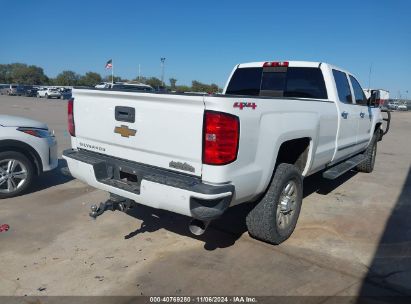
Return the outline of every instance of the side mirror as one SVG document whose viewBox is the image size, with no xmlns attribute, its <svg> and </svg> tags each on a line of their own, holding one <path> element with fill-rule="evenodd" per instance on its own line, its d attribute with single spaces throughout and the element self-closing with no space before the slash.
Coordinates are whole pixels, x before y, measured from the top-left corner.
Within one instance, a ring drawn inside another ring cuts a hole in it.
<svg viewBox="0 0 411 304">
<path fill-rule="evenodd" d="M 372 91 L 371 95 L 368 99 L 367 101 L 367 105 L 371 107 L 378 107 L 379 105 L 379 100 L 377 98 L 377 93 L 376 91 Z"/>
</svg>

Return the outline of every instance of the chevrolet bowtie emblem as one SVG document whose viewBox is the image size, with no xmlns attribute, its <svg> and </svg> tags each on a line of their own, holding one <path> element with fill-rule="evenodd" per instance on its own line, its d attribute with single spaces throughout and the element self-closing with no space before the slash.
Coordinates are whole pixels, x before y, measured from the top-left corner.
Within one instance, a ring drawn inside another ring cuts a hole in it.
<svg viewBox="0 0 411 304">
<path fill-rule="evenodd" d="M 124 125 L 119 126 L 121 127 L 116 126 L 114 130 L 114 133 L 118 133 L 119 134 L 123 137 L 127 137 L 127 138 L 131 136 L 135 136 L 135 135 L 137 131 L 134 129 L 130 129 L 128 126 Z"/>
</svg>

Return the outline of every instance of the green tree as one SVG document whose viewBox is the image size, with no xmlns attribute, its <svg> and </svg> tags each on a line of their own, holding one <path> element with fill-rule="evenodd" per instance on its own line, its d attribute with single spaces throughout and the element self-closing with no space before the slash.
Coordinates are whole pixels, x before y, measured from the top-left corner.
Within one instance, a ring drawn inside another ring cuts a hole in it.
<svg viewBox="0 0 411 304">
<path fill-rule="evenodd" d="M 196 92 L 200 92 L 215 93 L 219 91 L 218 85 L 214 84 L 214 83 L 210 85 L 202 83 L 198 81 L 194 80 L 193 82 L 192 80 L 192 91 Z"/>
<path fill-rule="evenodd" d="M 183 85 L 179 85 L 181 86 L 176 86 L 176 91 L 180 93 L 188 92 L 192 91 L 191 87 Z"/>
<path fill-rule="evenodd" d="M 173 90 L 177 89 L 176 88 L 176 84 L 177 80 L 176 78 L 170 78 L 169 80 L 170 84 L 170 88 Z"/>
<path fill-rule="evenodd" d="M 215 93 L 216 93 L 220 91 L 218 85 L 213 83 L 210 85 L 210 91 L 208 92 Z"/>
<path fill-rule="evenodd" d="M 113 79 L 114 82 L 125 82 L 129 81 L 127 79 L 123 79 L 119 76 L 114 76 Z M 103 81 L 104 80 L 106 82 L 107 82 L 111 83 L 112 79 L 111 75 L 104 77 Z"/>
<path fill-rule="evenodd" d="M 141 83 L 146 84 L 147 78 L 143 76 L 139 76 L 141 77 L 137 77 L 132 80 L 132 82 L 139 83 Z"/>
<path fill-rule="evenodd" d="M 11 78 L 10 75 L 10 65 L 6 64 L 0 64 L 0 83 L 10 83 Z"/>
<path fill-rule="evenodd" d="M 151 77 L 151 78 L 146 79 L 145 83 L 153 87 L 154 88 L 158 88 L 162 86 L 162 84 L 161 80 L 155 77 Z"/>
<path fill-rule="evenodd" d="M 42 68 L 33 65 L 29 66 L 25 64 L 19 63 L 14 63 L 12 64 L 0 65 L 0 83 L 7 83 L 30 84 L 44 84 L 48 82 L 48 77 L 44 73 Z"/>
<path fill-rule="evenodd" d="M 44 75 L 43 69 L 39 67 L 32 65 L 30 66 L 26 66 L 16 67 L 12 72 L 13 82 L 21 84 L 33 85 L 37 85 L 47 83 L 48 81 L 48 77 Z"/>
<path fill-rule="evenodd" d="M 78 85 L 80 79 L 80 75 L 79 75 L 72 71 L 64 71 L 57 75 L 57 76 L 54 81 L 55 86 L 56 85 L 67 86 L 73 86 Z"/>
<path fill-rule="evenodd" d="M 102 78 L 100 74 L 93 72 L 88 72 L 83 76 L 81 77 L 79 81 L 79 85 L 86 86 L 94 86 L 101 82 L 102 80 Z"/>
</svg>

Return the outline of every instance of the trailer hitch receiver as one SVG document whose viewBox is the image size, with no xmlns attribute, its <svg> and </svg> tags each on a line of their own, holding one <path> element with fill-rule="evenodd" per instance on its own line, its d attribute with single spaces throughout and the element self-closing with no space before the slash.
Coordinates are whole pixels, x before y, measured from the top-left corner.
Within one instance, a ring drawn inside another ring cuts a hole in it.
<svg viewBox="0 0 411 304">
<path fill-rule="evenodd" d="M 109 211 L 114 211 L 118 210 L 119 211 L 126 212 L 130 209 L 135 205 L 135 202 L 131 200 L 119 196 L 113 195 L 111 195 L 109 199 L 105 202 L 101 202 L 99 206 L 98 207 L 95 203 L 91 207 L 91 211 L 88 215 L 94 219 L 95 219 L 106 211 L 111 210 Z"/>
</svg>

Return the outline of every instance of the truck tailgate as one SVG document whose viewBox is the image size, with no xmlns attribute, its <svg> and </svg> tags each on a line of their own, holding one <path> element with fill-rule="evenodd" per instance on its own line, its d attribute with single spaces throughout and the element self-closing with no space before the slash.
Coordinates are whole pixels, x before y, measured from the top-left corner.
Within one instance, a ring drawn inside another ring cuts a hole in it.
<svg viewBox="0 0 411 304">
<path fill-rule="evenodd" d="M 74 103 L 74 117 L 76 136 L 72 138 L 73 147 L 92 151 L 118 158 L 197 176 L 201 176 L 202 164 L 202 136 L 204 105 L 203 96 L 194 96 L 162 94 L 125 92 L 73 89 Z"/>
</svg>

